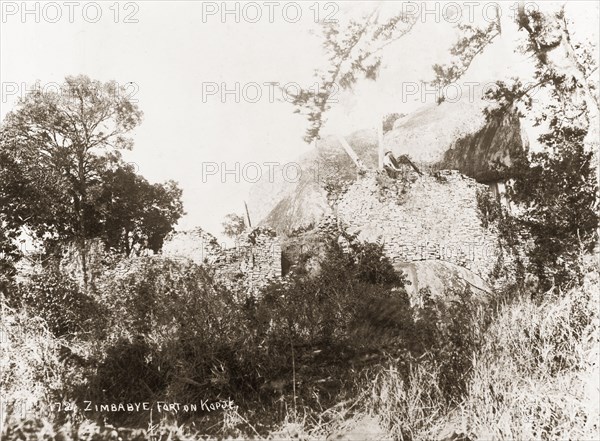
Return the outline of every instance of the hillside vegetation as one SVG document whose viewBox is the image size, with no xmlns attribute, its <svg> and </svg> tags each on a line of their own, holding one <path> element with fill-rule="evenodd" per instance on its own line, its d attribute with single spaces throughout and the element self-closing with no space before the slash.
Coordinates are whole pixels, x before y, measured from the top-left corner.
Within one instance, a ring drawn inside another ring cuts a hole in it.
<svg viewBox="0 0 600 441">
<path fill-rule="evenodd" d="M 482 304 L 467 291 L 449 292 L 446 298 L 433 298 L 423 291 L 424 308 L 411 307 L 403 289 L 404 279 L 398 276 L 377 246 L 352 243 L 351 253 L 345 253 L 337 242 L 331 243 L 318 277 L 299 271 L 285 283 L 268 286 L 259 298 L 237 299 L 218 287 L 201 267 L 160 258 L 140 258 L 132 262 L 133 270 L 106 283 L 102 295 L 91 297 L 77 292 L 76 286 L 54 276 L 21 287 L 21 296 L 2 304 L 1 386 L 4 403 L 2 440 L 18 440 L 31 431 L 46 439 L 113 439 L 117 431 L 125 439 L 144 439 L 161 431 L 174 439 L 200 439 L 200 435 L 246 439 L 390 439 L 431 440 L 459 434 L 465 439 L 595 439 L 598 435 L 598 275 L 589 267 L 583 283 L 559 295 L 520 296 L 509 290 L 492 303 Z M 196 403 L 231 399 L 235 406 L 216 412 L 190 413 L 108 412 L 86 412 L 84 401 L 99 403 L 162 402 Z M 71 322 L 53 319 L 58 312 L 74 318 Z M 64 299 L 64 303 L 43 301 L 49 296 Z"/>
</svg>

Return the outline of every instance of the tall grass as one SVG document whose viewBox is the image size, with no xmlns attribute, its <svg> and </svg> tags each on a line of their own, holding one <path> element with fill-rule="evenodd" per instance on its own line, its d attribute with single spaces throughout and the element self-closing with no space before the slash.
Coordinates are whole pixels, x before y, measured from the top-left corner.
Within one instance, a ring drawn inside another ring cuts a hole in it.
<svg viewBox="0 0 600 441">
<path fill-rule="evenodd" d="M 66 374 L 60 355 L 60 349 L 63 342 L 52 334 L 44 320 L 38 317 L 34 317 L 22 310 L 17 311 L 8 307 L 4 302 L 0 301 L 0 404 L 5 408 L 20 408 L 24 410 L 36 403 L 47 405 L 56 397 L 55 393 L 59 391 L 66 378 Z"/>
<path fill-rule="evenodd" d="M 599 337 L 599 286 L 597 274 L 590 272 L 582 286 L 573 289 L 561 297 L 548 297 L 540 303 L 528 298 L 521 298 L 501 305 L 493 321 L 483 334 L 483 345 L 472 354 L 470 375 L 465 396 L 458 404 L 449 404 L 440 391 L 440 369 L 435 363 L 412 366 L 408 382 L 404 380 L 390 367 L 382 367 L 365 389 L 362 401 L 362 412 L 376 417 L 392 439 L 413 440 L 443 439 L 454 434 L 480 440 L 600 440 Z"/>
<path fill-rule="evenodd" d="M 588 440 L 600 439 L 599 343 L 599 287 L 597 274 L 590 273 L 583 286 L 572 290 L 561 298 L 549 298 L 539 305 L 528 299 L 522 299 L 504 308 L 489 330 L 484 347 L 474 358 L 473 378 L 470 384 L 468 399 L 463 403 L 462 409 L 469 420 L 470 431 L 485 439 L 512 440 L 520 439 L 553 440 L 557 439 Z"/>
</svg>

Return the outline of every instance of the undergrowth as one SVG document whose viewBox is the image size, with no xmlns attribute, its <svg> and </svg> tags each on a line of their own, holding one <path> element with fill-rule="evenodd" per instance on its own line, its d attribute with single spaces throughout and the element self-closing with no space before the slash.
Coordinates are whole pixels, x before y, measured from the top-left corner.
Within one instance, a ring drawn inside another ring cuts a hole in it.
<svg viewBox="0 0 600 441">
<path fill-rule="evenodd" d="M 3 399 L 3 440 L 23 439 L 26 433 L 47 434 L 46 439 L 147 439 L 158 432 L 171 439 L 198 439 L 206 435 L 244 439 L 372 439 L 433 440 L 456 434 L 464 439 L 499 440 L 599 439 L 598 400 L 598 277 L 590 267 L 583 283 L 561 294 L 529 295 L 504 295 L 495 304 L 482 302 L 467 291 L 449 292 L 439 297 L 422 290 L 424 308 L 411 307 L 403 287 L 404 279 L 396 274 L 377 246 L 355 245 L 349 254 L 333 243 L 318 275 L 298 271 L 284 283 L 272 285 L 259 296 L 240 300 L 222 290 L 200 266 L 162 259 L 138 258 L 123 274 L 111 274 L 98 295 L 82 299 L 72 285 L 47 278 L 53 289 L 66 286 L 67 298 L 81 298 L 68 317 L 82 316 L 88 325 L 87 331 L 56 326 L 52 302 L 35 301 L 36 296 L 46 298 L 56 291 L 39 285 L 19 308 L 2 303 L 1 391 Z M 236 408 L 208 415 L 121 415 L 117 414 L 41 412 L 42 407 L 58 402 L 196 401 L 207 398 L 234 400 Z M 30 403 L 27 416 L 17 407 L 24 402 Z M 41 307 L 52 325 L 34 312 Z M 95 305 L 86 312 L 88 301 Z"/>
</svg>

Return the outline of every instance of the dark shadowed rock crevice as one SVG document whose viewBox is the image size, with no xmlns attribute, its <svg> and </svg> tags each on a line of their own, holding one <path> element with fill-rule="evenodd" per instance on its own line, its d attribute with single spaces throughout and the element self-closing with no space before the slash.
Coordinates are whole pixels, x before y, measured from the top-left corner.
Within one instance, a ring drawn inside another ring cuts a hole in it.
<svg viewBox="0 0 600 441">
<path fill-rule="evenodd" d="M 491 182 L 509 178 L 500 167 L 509 166 L 521 155 L 525 153 L 529 143 L 522 132 L 519 117 L 516 113 L 510 113 L 494 118 L 476 133 L 467 135 L 457 140 L 451 148 L 446 151 L 438 167 L 446 169 L 455 169 L 468 176 L 472 177 L 480 182 Z"/>
</svg>

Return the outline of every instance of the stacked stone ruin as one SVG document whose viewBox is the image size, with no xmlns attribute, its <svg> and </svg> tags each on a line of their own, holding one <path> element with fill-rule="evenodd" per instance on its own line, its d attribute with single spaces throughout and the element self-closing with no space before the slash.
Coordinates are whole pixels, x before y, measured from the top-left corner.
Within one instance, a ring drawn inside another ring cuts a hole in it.
<svg viewBox="0 0 600 441">
<path fill-rule="evenodd" d="M 498 252 L 497 233 L 492 225 L 486 229 L 482 226 L 477 199 L 478 191 L 488 191 L 488 187 L 454 170 L 422 173 L 408 172 L 396 179 L 389 178 L 384 172 L 369 171 L 349 185 L 335 204 L 333 215 L 324 217 L 314 229 L 335 235 L 340 227 L 351 233 L 357 233 L 359 240 L 382 243 L 385 254 L 395 263 L 431 260 L 442 260 L 464 267 L 486 279 L 496 265 Z M 282 249 L 280 240 L 270 228 L 260 227 L 238 236 L 233 248 L 220 245 L 215 237 L 200 229 L 175 233 L 165 240 L 162 255 L 190 259 L 199 264 L 208 264 L 222 283 L 231 288 L 241 288 L 247 292 L 255 292 L 270 282 L 282 278 Z M 296 248 L 305 252 L 315 247 L 315 237 L 300 234 L 286 239 L 286 249 L 289 255 Z"/>
<path fill-rule="evenodd" d="M 416 174 L 396 180 L 377 172 L 370 172 L 350 185 L 336 205 L 336 214 L 349 233 L 357 233 L 360 240 L 383 243 L 385 253 L 394 263 L 427 260 L 444 260 L 464 267 L 484 277 L 488 276 L 496 263 L 498 250 L 497 235 L 493 228 L 484 228 L 481 222 L 477 200 L 477 191 L 488 191 L 486 186 L 451 169 L 434 173 Z"/>
<path fill-rule="evenodd" d="M 216 279 L 229 288 L 253 293 L 273 280 L 279 279 L 282 275 L 281 262 L 281 246 L 279 240 L 271 229 L 259 227 L 245 233 L 236 238 L 234 246 L 228 247 L 219 244 L 215 237 L 199 228 L 194 230 L 177 232 L 170 235 L 165 241 L 162 252 L 163 256 L 180 259 L 188 259 L 200 265 L 209 265 L 214 271 Z"/>
<path fill-rule="evenodd" d="M 227 286 L 234 288 L 236 281 L 241 281 L 241 285 L 250 292 L 254 292 L 264 286 L 270 281 L 278 279 L 282 276 L 281 259 L 281 245 L 274 232 L 266 228 L 257 228 L 246 234 L 240 235 L 237 239 L 234 247 L 222 250 L 213 265 L 217 273 Z"/>
<path fill-rule="evenodd" d="M 222 252 L 222 248 L 218 241 L 214 236 L 200 228 L 196 228 L 192 230 L 180 231 L 171 234 L 165 239 L 162 251 L 162 255 L 174 258 L 187 258 L 198 264 L 213 264 Z"/>
</svg>

